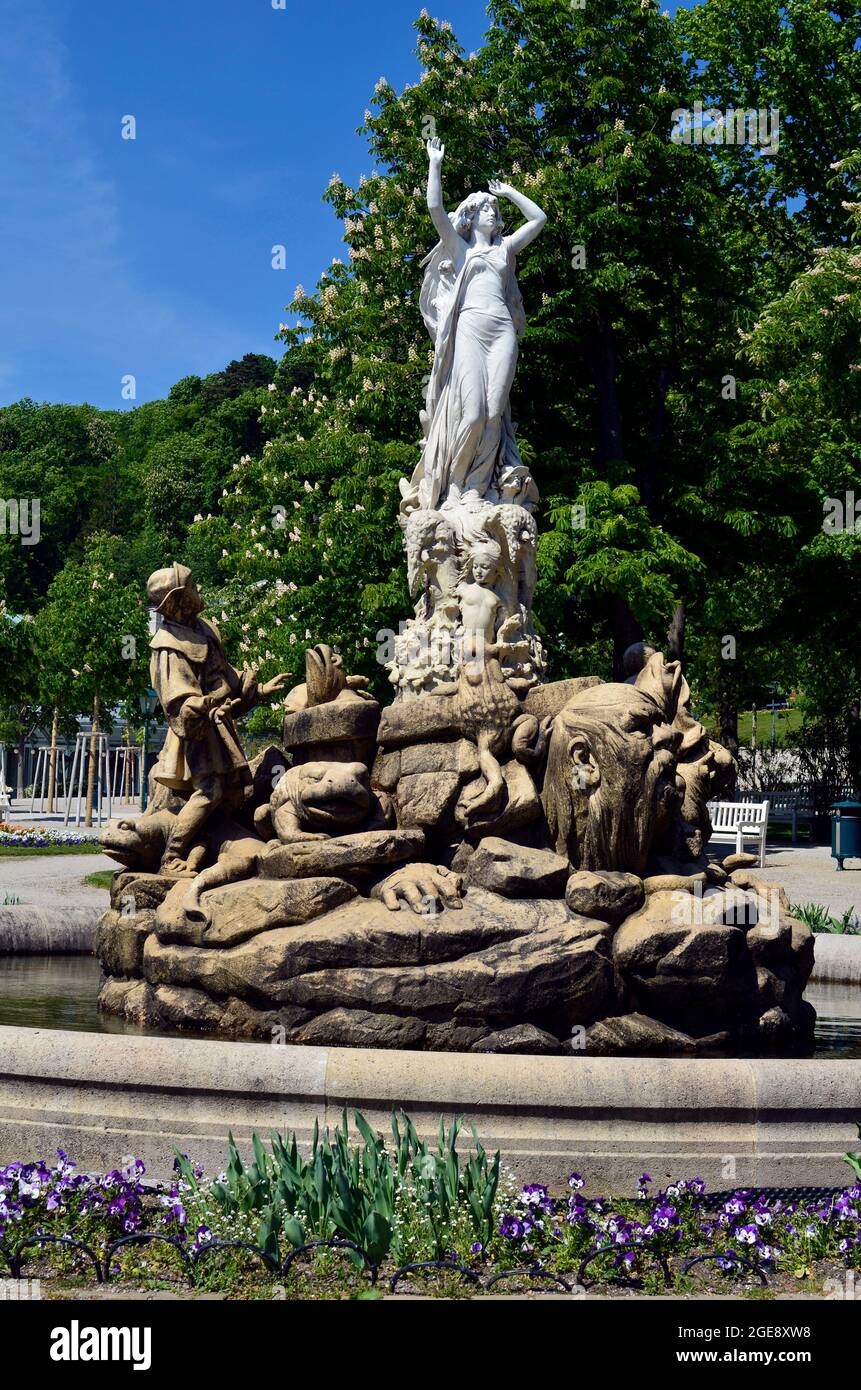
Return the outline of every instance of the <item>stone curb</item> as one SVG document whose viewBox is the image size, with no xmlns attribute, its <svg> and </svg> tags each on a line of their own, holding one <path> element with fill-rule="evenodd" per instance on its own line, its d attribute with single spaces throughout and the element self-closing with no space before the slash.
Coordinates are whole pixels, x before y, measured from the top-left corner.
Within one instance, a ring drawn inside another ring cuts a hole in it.
<svg viewBox="0 0 861 1390">
<path fill-rule="evenodd" d="M 391 1109 L 406 1108 L 421 1134 L 433 1141 L 439 1115 L 464 1117 L 466 1146 L 471 1124 L 488 1150 L 499 1148 L 515 1177 L 562 1187 L 572 1169 L 588 1177 L 588 1192 L 633 1193 L 638 1173 L 648 1170 L 658 1186 L 675 1177 L 701 1175 L 711 1189 L 747 1186 L 837 1186 L 849 1177 L 841 1155 L 856 1146 L 861 1060 L 662 1059 L 513 1056 L 302 1047 L 0 1027 L 0 1163 L 48 1157 L 60 1146 L 85 1170 L 110 1169 L 132 1154 L 145 1162 L 149 1178 L 168 1178 L 176 1149 L 189 1154 L 213 1174 L 224 1168 L 229 1130 L 247 1153 L 251 1131 L 292 1130 L 307 1145 L 314 1122 L 335 1125 L 344 1106 L 361 1109 L 372 1126 L 388 1135 Z"/>
<path fill-rule="evenodd" d="M 0 954 L 94 954 L 97 924 L 104 910 L 100 903 L 92 907 L 44 908 L 24 904 L 0 908 Z"/>
<path fill-rule="evenodd" d="M 828 982 L 861 985 L 861 936 L 849 936 L 827 933 L 816 933 L 815 938 L 815 952 L 814 965 L 810 980 L 814 984 Z"/>
</svg>

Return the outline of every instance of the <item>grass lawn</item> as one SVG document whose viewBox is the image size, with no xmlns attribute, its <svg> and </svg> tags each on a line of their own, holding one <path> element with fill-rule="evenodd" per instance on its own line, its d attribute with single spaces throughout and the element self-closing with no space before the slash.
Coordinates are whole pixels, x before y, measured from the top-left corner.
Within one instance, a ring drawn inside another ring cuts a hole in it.
<svg viewBox="0 0 861 1390">
<path fill-rule="evenodd" d="M 777 745 L 782 745 L 788 732 L 794 732 L 802 726 L 802 716 L 800 710 L 790 708 L 775 711 L 775 729 Z M 771 745 L 771 711 L 758 711 L 757 722 L 757 746 L 761 748 Z M 749 747 L 751 743 L 752 727 L 752 711 L 739 711 L 738 722 L 739 745 Z M 714 738 L 718 727 L 716 715 L 705 715 L 701 721 Z"/>
<path fill-rule="evenodd" d="M 12 858 L 39 857 L 53 855 L 64 855 L 97 854 L 103 853 L 102 847 L 94 841 L 87 840 L 79 844 L 50 845 L 43 847 L 21 846 L 10 846 L 0 845 L 0 858 Z"/>
<path fill-rule="evenodd" d="M 83 882 L 87 885 L 96 888 L 110 890 L 114 876 L 114 870 L 100 870 L 85 876 Z"/>
</svg>

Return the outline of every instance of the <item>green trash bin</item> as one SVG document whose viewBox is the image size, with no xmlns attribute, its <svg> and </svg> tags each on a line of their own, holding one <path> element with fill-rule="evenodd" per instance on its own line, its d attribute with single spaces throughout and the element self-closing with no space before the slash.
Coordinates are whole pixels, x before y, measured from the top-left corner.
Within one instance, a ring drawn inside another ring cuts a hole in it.
<svg viewBox="0 0 861 1390">
<path fill-rule="evenodd" d="M 861 858 L 861 802 L 852 799 L 832 804 L 832 845 L 831 854 L 837 861 L 837 869 L 842 871 L 844 857 Z"/>
</svg>

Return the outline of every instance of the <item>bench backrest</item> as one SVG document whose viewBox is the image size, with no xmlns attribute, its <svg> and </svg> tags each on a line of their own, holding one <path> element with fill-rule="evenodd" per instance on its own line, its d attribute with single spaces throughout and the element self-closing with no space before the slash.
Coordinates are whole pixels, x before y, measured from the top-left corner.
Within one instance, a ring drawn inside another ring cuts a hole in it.
<svg viewBox="0 0 861 1390">
<path fill-rule="evenodd" d="M 739 801 L 749 801 L 764 797 L 768 799 L 772 811 L 787 809 L 808 809 L 812 807 L 812 798 L 808 791 L 800 789 L 765 790 L 761 791 L 741 788 L 738 792 Z"/>
<path fill-rule="evenodd" d="M 812 802 L 809 794 L 798 790 L 778 791 L 768 793 L 772 811 L 779 810 L 799 810 L 812 809 Z"/>
<path fill-rule="evenodd" d="M 767 820 L 769 805 L 768 801 L 759 802 L 746 801 L 742 802 L 709 802 L 708 807 L 713 829 L 731 829 L 741 824 L 748 825 L 759 825 Z"/>
</svg>

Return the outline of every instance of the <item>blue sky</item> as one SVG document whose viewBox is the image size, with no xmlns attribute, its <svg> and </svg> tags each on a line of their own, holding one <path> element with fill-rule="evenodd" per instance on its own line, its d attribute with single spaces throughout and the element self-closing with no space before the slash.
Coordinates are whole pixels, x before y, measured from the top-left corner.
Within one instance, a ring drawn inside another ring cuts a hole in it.
<svg viewBox="0 0 861 1390">
<path fill-rule="evenodd" d="M 0 405 L 24 397 L 123 408 L 121 378 L 135 376 L 138 403 L 161 396 L 184 374 L 213 372 L 248 351 L 280 353 L 272 338 L 296 283 L 310 288 L 339 246 L 339 224 L 320 197 L 334 170 L 351 182 L 371 166 L 363 140 L 355 134 L 377 79 L 383 74 L 397 88 L 417 76 L 412 22 L 423 0 L 286 0 L 286 9 L 273 9 L 271 0 L 0 0 Z M 432 12 L 449 20 L 466 49 L 477 47 L 487 26 L 483 0 L 434 0 Z M 286 271 L 271 268 L 271 247 L 278 242 L 287 246 Z M 121 120 L 136 117 L 136 140 L 121 139 Z"/>
</svg>

